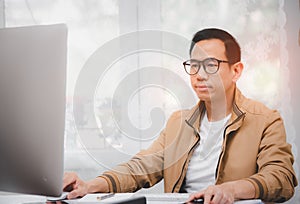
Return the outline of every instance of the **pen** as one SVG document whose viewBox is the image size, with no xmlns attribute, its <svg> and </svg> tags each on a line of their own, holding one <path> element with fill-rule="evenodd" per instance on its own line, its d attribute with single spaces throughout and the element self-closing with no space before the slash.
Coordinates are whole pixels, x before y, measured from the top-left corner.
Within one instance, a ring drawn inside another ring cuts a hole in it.
<svg viewBox="0 0 300 204">
<path fill-rule="evenodd" d="M 103 200 L 114 196 L 114 193 L 109 193 L 109 194 L 101 196 L 97 196 L 97 200 L 100 200 L 98 201 Z"/>
</svg>

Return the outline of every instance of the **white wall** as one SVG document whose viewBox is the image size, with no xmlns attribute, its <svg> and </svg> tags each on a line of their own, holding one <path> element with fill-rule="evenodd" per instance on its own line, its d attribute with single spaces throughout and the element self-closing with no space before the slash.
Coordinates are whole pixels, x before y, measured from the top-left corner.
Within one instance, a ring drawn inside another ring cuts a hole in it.
<svg viewBox="0 0 300 204">
<path fill-rule="evenodd" d="M 299 106 L 300 102 L 300 89 L 299 91 L 300 81 L 299 79 L 300 75 L 300 57 L 299 59 L 300 53 L 300 26 L 299 22 L 300 16 L 300 1 L 293 0 L 295 1 L 285 1 L 284 9 L 286 14 L 286 23 L 285 27 L 287 35 L 287 47 L 289 55 L 288 65 L 290 72 L 290 76 L 289 85 L 291 93 L 291 103 L 292 107 L 291 107 L 293 119 L 292 120 L 294 124 L 296 134 L 295 143 L 297 145 L 292 148 L 297 150 L 295 156 L 296 159 L 294 167 L 298 169 L 298 182 L 300 178 L 299 172 L 300 164 L 300 136 L 299 138 L 300 132 L 300 110 Z M 288 203 L 300 203 L 300 190 L 299 185 L 296 189 L 296 196 Z"/>
</svg>

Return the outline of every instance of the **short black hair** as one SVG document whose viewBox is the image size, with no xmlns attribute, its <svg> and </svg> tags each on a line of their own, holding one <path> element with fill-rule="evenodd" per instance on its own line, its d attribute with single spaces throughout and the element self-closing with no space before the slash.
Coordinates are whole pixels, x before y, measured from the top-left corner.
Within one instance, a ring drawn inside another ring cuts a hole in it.
<svg viewBox="0 0 300 204">
<path fill-rule="evenodd" d="M 190 47 L 190 55 L 196 43 L 203 40 L 215 39 L 219 39 L 220 40 L 224 43 L 225 47 L 225 54 L 230 64 L 233 64 L 240 61 L 241 59 L 241 50 L 239 45 L 233 36 L 227 32 L 223 30 L 216 28 L 209 28 L 198 31 L 194 36 Z"/>
</svg>

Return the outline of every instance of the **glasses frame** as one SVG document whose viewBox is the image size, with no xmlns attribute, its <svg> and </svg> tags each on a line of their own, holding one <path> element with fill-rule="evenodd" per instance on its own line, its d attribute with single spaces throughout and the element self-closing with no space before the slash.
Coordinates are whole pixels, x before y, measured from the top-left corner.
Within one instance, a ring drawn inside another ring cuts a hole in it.
<svg viewBox="0 0 300 204">
<path fill-rule="evenodd" d="M 198 74 L 199 71 L 202 66 L 203 68 L 205 72 L 205 73 L 210 74 L 214 74 L 218 72 L 219 68 L 221 63 L 229 63 L 229 61 L 216 59 L 217 58 L 207 58 L 203 60 L 202 61 L 193 59 L 190 59 L 184 62 L 183 63 L 184 68 L 186 73 L 189 75 L 194 75 Z M 214 60 L 218 62 L 218 66 L 215 72 L 208 72 L 204 64 L 205 60 L 206 61 L 209 60 Z M 194 61 L 198 63 L 199 65 L 199 66 L 198 70 L 194 73 L 193 74 L 189 73 L 186 67 L 188 63 L 190 64 L 192 64 L 188 62 L 192 62 L 190 61 Z"/>
</svg>

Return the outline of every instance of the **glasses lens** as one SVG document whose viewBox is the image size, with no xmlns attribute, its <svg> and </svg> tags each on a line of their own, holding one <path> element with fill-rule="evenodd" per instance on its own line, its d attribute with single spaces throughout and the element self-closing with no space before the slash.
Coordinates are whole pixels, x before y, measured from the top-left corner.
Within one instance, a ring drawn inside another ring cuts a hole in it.
<svg viewBox="0 0 300 204">
<path fill-rule="evenodd" d="M 213 58 L 207 58 L 209 59 L 205 59 L 203 62 L 204 68 L 205 66 L 205 71 L 210 74 L 216 73 L 218 71 L 219 65 L 218 60 L 217 60 Z"/>
<path fill-rule="evenodd" d="M 184 65 L 185 69 L 188 74 L 193 75 L 197 73 L 199 69 L 199 62 L 191 60 L 189 60 L 185 62 Z"/>
</svg>

